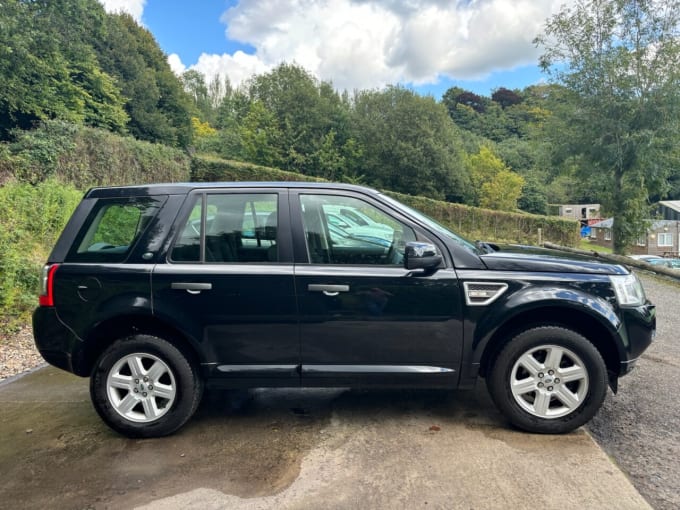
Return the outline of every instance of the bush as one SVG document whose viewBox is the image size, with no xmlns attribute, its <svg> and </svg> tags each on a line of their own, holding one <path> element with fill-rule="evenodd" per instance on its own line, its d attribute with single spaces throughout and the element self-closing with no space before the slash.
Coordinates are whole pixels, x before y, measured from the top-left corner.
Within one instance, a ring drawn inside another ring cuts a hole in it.
<svg viewBox="0 0 680 510">
<path fill-rule="evenodd" d="M 60 121 L 45 121 L 36 129 L 29 131 L 14 130 L 15 141 L 9 146 L 9 154 L 0 153 L 0 171 L 3 160 L 10 167 L 13 174 L 19 181 L 36 184 L 51 178 L 55 178 L 83 189 L 94 186 L 121 185 L 166 182 L 188 181 L 190 174 L 190 158 L 183 151 L 166 146 L 137 140 L 131 137 L 124 137 L 104 130 L 75 125 Z"/>
<path fill-rule="evenodd" d="M 510 213 L 473 207 L 460 204 L 438 201 L 423 197 L 419 197 L 390 192 L 385 192 L 390 196 L 430 216 L 468 239 L 475 240 L 516 243 L 534 245 L 538 244 L 538 228 L 542 229 L 542 242 L 548 241 L 565 246 L 577 246 L 580 239 L 580 225 L 578 221 L 561 218 L 519 213 Z"/>
<path fill-rule="evenodd" d="M 191 163 L 191 180 L 196 182 L 257 181 L 293 181 L 324 182 L 325 179 L 253 164 L 221 159 L 216 157 L 206 156 L 195 156 Z"/>
<path fill-rule="evenodd" d="M 46 261 L 53 245 L 70 216 L 82 197 L 82 193 L 72 186 L 62 184 L 50 179 L 43 182 L 36 186 L 26 183 L 8 182 L 0 190 L 0 274 L 0 335 L 28 321 L 30 313 L 37 303 L 41 267 Z"/>
</svg>

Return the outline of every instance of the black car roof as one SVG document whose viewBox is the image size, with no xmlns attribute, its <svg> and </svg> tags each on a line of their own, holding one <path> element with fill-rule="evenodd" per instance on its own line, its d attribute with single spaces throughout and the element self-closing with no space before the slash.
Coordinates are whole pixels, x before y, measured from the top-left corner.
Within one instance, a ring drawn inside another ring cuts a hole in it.
<svg viewBox="0 0 680 510">
<path fill-rule="evenodd" d="M 91 188 L 86 194 L 84 198 L 108 198 L 130 196 L 170 195 L 185 194 L 193 190 L 200 189 L 277 188 L 292 188 L 331 189 L 355 191 L 370 194 L 379 194 L 377 190 L 361 186 L 341 183 L 311 182 L 296 182 L 282 181 L 280 182 L 200 182 L 166 183 L 126 186 L 104 187 Z"/>
</svg>

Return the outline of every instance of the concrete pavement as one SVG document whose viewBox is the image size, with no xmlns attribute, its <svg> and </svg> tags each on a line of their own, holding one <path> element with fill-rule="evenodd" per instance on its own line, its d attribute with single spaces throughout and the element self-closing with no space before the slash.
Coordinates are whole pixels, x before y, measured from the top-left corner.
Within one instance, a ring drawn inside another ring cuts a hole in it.
<svg viewBox="0 0 680 510">
<path fill-rule="evenodd" d="M 633 509 L 650 508 L 628 480 L 583 429 L 564 436 L 538 436 L 511 430 L 491 403 L 482 382 L 475 391 L 436 391 L 258 390 L 247 392 L 209 392 L 196 416 L 176 435 L 163 439 L 131 440 L 116 435 L 99 420 L 88 399 L 87 380 L 47 367 L 0 387 L 0 505 L 15 508 L 133 508 L 160 509 L 183 508 L 222 509 L 366 508 L 557 509 Z"/>
</svg>

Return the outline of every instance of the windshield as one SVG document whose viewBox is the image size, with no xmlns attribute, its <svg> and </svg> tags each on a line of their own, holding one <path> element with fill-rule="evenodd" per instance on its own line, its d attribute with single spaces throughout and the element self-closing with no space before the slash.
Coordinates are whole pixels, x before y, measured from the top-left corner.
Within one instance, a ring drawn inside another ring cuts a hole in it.
<svg viewBox="0 0 680 510">
<path fill-rule="evenodd" d="M 381 197 L 390 203 L 396 206 L 400 209 L 404 210 L 430 228 L 440 234 L 450 239 L 459 245 L 477 255 L 481 254 L 477 246 L 473 243 L 456 234 L 433 219 L 422 213 L 386 195 L 381 194 Z"/>
</svg>

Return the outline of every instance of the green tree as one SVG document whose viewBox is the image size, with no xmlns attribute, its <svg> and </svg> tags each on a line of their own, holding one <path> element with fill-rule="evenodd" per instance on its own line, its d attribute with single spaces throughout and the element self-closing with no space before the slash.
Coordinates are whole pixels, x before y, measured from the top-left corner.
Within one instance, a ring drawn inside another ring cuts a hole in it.
<svg viewBox="0 0 680 510">
<path fill-rule="evenodd" d="M 515 210 L 525 182 L 521 176 L 510 170 L 496 154 L 488 146 L 482 146 L 477 154 L 467 155 L 465 159 L 465 164 L 470 173 L 477 204 L 482 207 L 499 210 Z"/>
<path fill-rule="evenodd" d="M 166 57 L 149 31 L 139 26 L 132 17 L 126 14 L 107 15 L 104 29 L 105 37 L 96 43 L 96 48 L 101 65 L 105 71 L 116 78 L 123 94 L 127 99 L 126 110 L 130 118 L 128 125 L 129 132 L 139 139 L 175 146 L 185 147 L 190 144 L 192 135 L 191 116 L 191 102 L 180 81 L 172 72 L 167 61 Z"/>
<path fill-rule="evenodd" d="M 57 119 L 103 127 L 116 131 L 124 131 L 128 118 L 124 109 L 125 99 L 113 77 L 103 71 L 89 40 L 98 37 L 105 14 L 100 4 L 93 0 L 66 0 L 58 3 L 45 0 L 6 0 L 0 9 L 0 80 L 3 85 L 0 89 L 0 137 L 7 138 L 11 128 L 29 129 L 40 120 Z"/>
<path fill-rule="evenodd" d="M 510 211 L 517 209 L 518 200 L 525 182 L 521 176 L 507 169 L 500 171 L 490 180 L 483 183 L 481 189 L 480 206 L 491 209 Z"/>
<path fill-rule="evenodd" d="M 649 192 L 663 194 L 670 168 L 669 155 L 677 140 L 680 99 L 680 46 L 678 42 L 680 23 L 680 0 L 578 0 L 572 8 L 565 8 L 547 21 L 544 34 L 535 40 L 545 50 L 540 63 L 551 78 L 566 87 L 569 106 L 558 113 L 561 126 L 558 139 L 564 153 L 571 155 L 579 176 L 590 184 L 605 207 L 614 216 L 613 233 L 615 253 L 624 253 L 627 247 L 644 229 Z"/>
<path fill-rule="evenodd" d="M 266 166 L 280 166 L 282 157 L 278 149 L 281 135 L 274 116 L 260 101 L 254 101 L 250 106 L 250 110 L 243 120 L 240 129 L 240 137 L 243 149 L 243 154 L 246 161 Z"/>
<path fill-rule="evenodd" d="M 363 91 L 356 94 L 352 116 L 356 140 L 362 148 L 361 172 L 369 183 L 379 187 L 410 194 L 422 194 L 437 198 L 445 198 L 451 201 L 464 201 L 469 196 L 470 190 L 469 176 L 465 169 L 461 158 L 462 150 L 458 132 L 448 115 L 444 106 L 429 97 L 422 97 L 409 90 L 399 87 L 390 87 L 381 91 Z"/>
<path fill-rule="evenodd" d="M 319 160 L 316 156 L 328 140 L 329 134 L 333 131 L 332 140 L 337 148 L 342 147 L 349 138 L 348 108 L 330 84 L 317 81 L 311 74 L 297 65 L 283 63 L 271 71 L 262 75 L 255 76 L 249 83 L 248 89 L 250 100 L 261 102 L 265 109 L 272 113 L 276 121 L 279 133 L 277 150 L 283 157 L 281 164 L 284 169 L 312 175 L 320 175 L 324 171 L 317 166 Z"/>
</svg>

